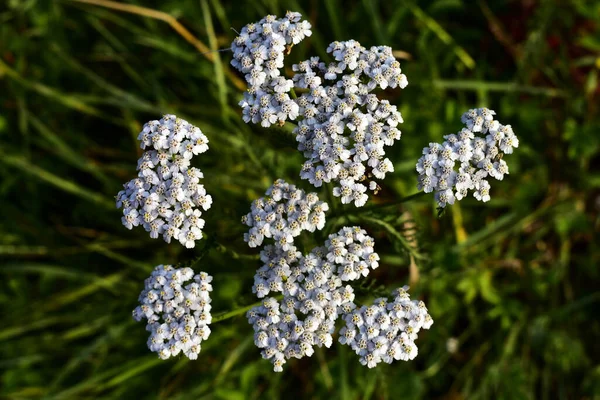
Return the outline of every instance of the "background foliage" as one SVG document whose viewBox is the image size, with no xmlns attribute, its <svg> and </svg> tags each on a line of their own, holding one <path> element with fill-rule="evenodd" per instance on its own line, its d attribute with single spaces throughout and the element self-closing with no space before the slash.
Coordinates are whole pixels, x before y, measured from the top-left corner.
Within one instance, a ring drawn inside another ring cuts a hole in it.
<svg viewBox="0 0 600 400">
<path fill-rule="evenodd" d="M 581 0 L 278 1 L 241 2 L 210 0 L 129 1 L 149 9 L 116 10 L 103 6 L 104 0 L 73 1 L 7 0 L 0 3 L 0 306 L 3 316 L 0 331 L 0 394 L 9 398 L 275 398 L 301 394 L 314 398 L 417 398 L 583 399 L 600 397 L 599 287 L 600 125 L 598 76 L 600 69 L 600 3 Z M 282 374 L 274 374 L 252 343 L 252 330 L 243 316 L 244 307 L 255 302 L 250 290 L 257 255 L 243 244 L 240 217 L 278 176 L 310 189 L 298 176 L 302 160 L 288 129 L 264 129 L 243 124 L 237 104 L 243 88 L 229 67 L 230 53 L 203 51 L 228 47 L 240 27 L 269 13 L 281 15 L 288 9 L 300 11 L 313 23 L 314 36 L 293 49 L 289 62 L 323 54 L 328 42 L 353 38 L 367 46 L 385 44 L 395 49 L 410 83 L 405 90 L 384 93 L 404 114 L 403 138 L 391 152 L 396 168 L 369 209 L 357 210 L 332 200 L 336 217 L 328 218 L 328 232 L 343 224 L 360 223 L 374 236 L 384 262 L 369 281 L 356 286 L 365 302 L 384 286 L 388 289 L 410 283 L 413 297 L 425 300 L 436 323 L 418 339 L 420 353 L 415 361 L 364 369 L 354 354 L 337 344 L 308 359 L 290 362 Z M 144 122 L 172 112 L 199 126 L 210 138 L 210 150 L 194 161 L 205 172 L 205 185 L 216 201 L 206 217 L 208 238 L 193 250 L 151 239 L 141 229 L 125 230 L 112 198 L 126 181 L 133 177 L 140 150 L 135 138 Z M 512 124 L 522 146 L 507 158 L 511 173 L 503 182 L 493 182 L 491 203 L 463 200 L 438 217 L 431 195 L 401 204 L 400 199 L 417 191 L 414 167 L 423 147 L 460 128 L 460 113 L 478 105 L 497 110 L 501 123 Z M 214 275 L 214 315 L 221 315 L 197 362 L 178 359 L 162 362 L 147 350 L 145 328 L 130 318 L 144 279 L 156 264 L 195 260 L 194 268 Z"/>
</svg>

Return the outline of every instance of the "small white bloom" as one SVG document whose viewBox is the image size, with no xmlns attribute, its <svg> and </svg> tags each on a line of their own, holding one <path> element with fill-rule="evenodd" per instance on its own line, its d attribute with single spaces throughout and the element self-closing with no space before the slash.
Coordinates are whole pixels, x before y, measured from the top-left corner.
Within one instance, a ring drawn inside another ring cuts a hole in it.
<svg viewBox="0 0 600 400">
<path fill-rule="evenodd" d="M 463 114 L 461 121 L 467 125 L 457 134 L 443 136 L 446 140 L 442 144 L 434 143 L 423 149 L 423 155 L 417 163 L 416 168 L 419 174 L 417 188 L 427 193 L 435 191 L 435 198 L 440 208 L 466 197 L 471 189 L 476 199 L 484 202 L 490 200 L 489 192 L 490 184 L 482 178 L 489 176 L 501 181 L 508 172 L 508 166 L 504 160 L 498 158 L 503 154 L 510 154 L 520 143 L 509 125 L 504 126 L 493 119 L 495 111 L 484 108 L 470 110 Z M 454 170 L 458 163 L 458 173 Z M 474 136 L 477 132 L 481 136 Z"/>
<path fill-rule="evenodd" d="M 141 147 L 146 150 L 138 161 L 138 177 L 124 184 L 124 190 L 120 191 L 116 197 L 116 205 L 124 211 L 122 221 L 124 226 L 130 230 L 134 226 L 142 225 L 152 238 L 162 237 L 168 244 L 174 237 L 187 247 L 193 247 L 195 241 L 201 238 L 204 224 L 199 209 L 208 210 L 212 203 L 212 199 L 199 182 L 203 175 L 199 169 L 190 166 L 190 161 L 193 156 L 208 150 L 208 140 L 200 129 L 173 115 L 166 115 L 160 120 L 147 122 L 138 137 L 141 142 Z"/>
<path fill-rule="evenodd" d="M 210 334 L 208 325 L 211 321 L 210 311 L 210 295 L 212 277 L 203 272 L 196 275 L 190 268 L 176 269 L 169 265 L 158 265 L 153 271 L 150 277 L 145 280 L 145 287 L 139 295 L 140 304 L 133 312 L 134 319 L 140 321 L 145 318 L 148 322 L 146 329 L 151 333 L 147 344 L 150 350 L 157 353 L 161 359 L 166 359 L 172 356 L 176 356 L 181 351 L 189 358 L 193 360 L 197 359 L 201 349 L 201 342 L 207 339 Z M 154 315 L 153 310 L 163 310 Z"/>
<path fill-rule="evenodd" d="M 417 346 L 413 343 L 420 328 L 429 329 L 433 321 L 429 315 L 423 303 L 415 300 L 411 301 L 405 287 L 395 291 L 396 296 L 391 303 L 385 298 L 375 299 L 373 306 L 364 306 L 355 309 L 344 315 L 345 326 L 340 330 L 340 343 L 348 345 L 360 356 L 359 361 L 370 368 L 374 367 L 380 362 L 391 363 L 395 360 L 407 360 L 414 359 L 418 353 Z M 416 310 L 416 313 L 407 313 L 398 310 Z M 427 326 L 421 322 L 427 320 Z"/>
</svg>

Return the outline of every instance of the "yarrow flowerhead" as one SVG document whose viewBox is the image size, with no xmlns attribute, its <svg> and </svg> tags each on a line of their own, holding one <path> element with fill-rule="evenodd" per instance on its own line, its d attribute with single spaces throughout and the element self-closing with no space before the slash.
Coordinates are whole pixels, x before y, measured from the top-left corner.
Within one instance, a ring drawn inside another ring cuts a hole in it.
<svg viewBox="0 0 600 400">
<path fill-rule="evenodd" d="M 327 203 L 320 201 L 316 193 L 307 193 L 280 179 L 275 182 L 267 191 L 266 196 L 253 201 L 250 212 L 241 221 L 250 227 L 249 233 L 244 234 L 244 239 L 250 247 L 260 246 L 265 238 L 271 238 L 284 250 L 288 250 L 289 244 L 293 242 L 293 238 L 305 230 L 313 232 L 317 229 L 322 229 L 325 222 L 325 213 L 329 208 Z"/>
<path fill-rule="evenodd" d="M 395 360 L 412 360 L 417 356 L 418 350 L 415 341 L 421 329 L 429 329 L 433 323 L 432 319 L 422 301 L 411 300 L 407 292 L 408 286 L 394 290 L 394 300 L 390 302 L 385 298 L 376 299 L 372 306 L 362 306 L 345 315 L 344 319 L 346 324 L 340 331 L 339 342 L 350 346 L 360 357 L 360 363 L 372 368 L 382 361 L 390 364 Z"/>
<path fill-rule="evenodd" d="M 476 199 L 485 202 L 490 200 L 488 176 L 500 180 L 509 173 L 508 166 L 502 158 L 503 154 L 511 154 L 514 148 L 518 148 L 519 142 L 510 125 L 503 125 L 494 119 L 495 112 L 486 108 L 479 108 L 470 110 L 462 115 L 461 121 L 467 126 L 457 133 L 444 136 L 445 141 L 441 144 L 433 143 L 423 149 L 423 155 L 417 162 L 416 169 L 419 174 L 418 187 L 428 193 L 434 191 L 436 200 L 441 208 L 467 196 L 469 190 L 474 190 L 473 194 Z"/>
<path fill-rule="evenodd" d="M 315 248 L 306 257 L 295 250 L 284 252 L 278 245 L 268 246 L 261 252 L 261 259 L 266 263 L 257 272 L 255 276 L 254 292 L 261 298 L 272 292 L 282 292 L 283 298 L 280 302 L 272 297 L 266 298 L 261 306 L 255 307 L 247 313 L 248 320 L 253 326 L 255 333 L 255 345 L 262 349 L 261 355 L 272 362 L 276 372 L 280 372 L 284 363 L 291 358 L 310 357 L 314 352 L 314 346 L 331 346 L 335 329 L 335 322 L 340 315 L 350 312 L 355 306 L 353 302 L 355 296 L 352 287 L 348 285 L 344 286 L 344 282 L 352 281 L 368 275 L 371 270 L 378 267 L 379 256 L 373 250 L 374 241 L 360 227 L 344 227 L 337 233 L 330 235 L 324 246 Z"/>
<path fill-rule="evenodd" d="M 140 304 L 133 312 L 133 317 L 136 321 L 147 320 L 147 330 L 151 333 L 147 343 L 150 350 L 157 353 L 162 360 L 177 355 L 181 352 L 188 358 L 193 360 L 197 359 L 201 349 L 201 342 L 209 337 L 211 331 L 208 326 L 212 322 L 210 299 L 212 277 L 204 272 L 194 275 L 194 271 L 189 268 L 176 269 L 169 265 L 158 265 L 145 281 L 145 287 L 140 294 L 139 299 Z"/>
<path fill-rule="evenodd" d="M 288 359 L 310 356 L 314 353 L 314 346 L 330 346 L 333 340 L 332 335 L 335 330 L 335 322 L 339 315 L 352 311 L 355 291 L 348 285 L 344 286 L 343 282 L 353 281 L 367 275 L 373 269 L 378 267 L 379 256 L 374 251 L 374 241 L 360 227 L 344 227 L 338 232 L 329 236 L 323 247 L 315 247 L 308 255 L 301 254 L 294 245 L 293 240 L 304 230 L 313 231 L 322 228 L 325 222 L 326 203 L 321 203 L 315 193 L 307 193 L 279 179 L 267 192 L 267 197 L 256 200 L 252 205 L 252 210 L 243 220 L 251 228 L 244 238 L 251 247 L 261 246 L 266 237 L 274 242 L 264 246 L 260 253 L 263 264 L 256 272 L 253 289 L 258 298 L 264 298 L 263 304 L 250 310 L 246 315 L 255 332 L 255 345 L 261 349 L 262 356 L 273 363 L 275 371 L 282 371 L 282 366 Z M 281 293 L 283 297 L 282 301 L 266 296 Z"/>
<path fill-rule="evenodd" d="M 394 171 L 393 163 L 385 155 L 384 147 L 393 145 L 402 136 L 397 126 L 404 121 L 397 107 L 384 100 L 380 100 L 372 91 L 378 88 L 404 88 L 408 83 L 405 75 L 401 73 L 400 64 L 392 54 L 392 48 L 385 46 L 375 46 L 367 49 L 354 40 L 343 42 L 332 42 L 326 50 L 336 60 L 330 63 L 321 62 L 317 56 L 293 66 L 296 73 L 294 80 L 296 86 L 306 91 L 297 100 L 300 107 L 300 121 L 294 131 L 299 149 L 307 159 L 301 171 L 301 178 L 320 188 L 323 182 L 336 182 L 333 193 L 345 204 L 351 203 L 360 208 L 368 199 L 367 190 L 375 191 L 379 188 L 376 179 L 384 179 L 386 174 Z"/>
<path fill-rule="evenodd" d="M 201 239 L 205 221 L 201 218 L 202 210 L 206 211 L 211 207 L 212 199 L 200 182 L 204 175 L 200 169 L 190 166 L 191 158 L 208 150 L 208 140 L 200 129 L 173 115 L 166 115 L 160 120 L 147 122 L 138 136 L 142 149 L 147 149 L 138 161 L 138 177 L 124 184 L 124 190 L 120 191 L 116 197 L 117 207 L 123 209 L 122 224 L 129 229 L 141 224 L 153 239 L 160 235 L 168 244 L 173 237 L 189 249 L 195 246 L 195 241 Z"/>
<path fill-rule="evenodd" d="M 233 43 L 234 58 L 231 64 L 243 73 L 250 87 L 241 103 L 244 121 L 268 127 L 276 123 L 281 125 L 290 120 L 298 120 L 298 126 L 294 129 L 299 148 L 306 158 L 300 176 L 319 188 L 323 182 L 336 182 L 333 194 L 340 197 L 343 204 L 352 203 L 358 207 L 363 206 L 368 199 L 367 191 L 378 191 L 377 179 L 384 179 L 387 173 L 394 170 L 393 164 L 385 155 L 384 147 L 393 145 L 402 136 L 397 124 L 403 122 L 401 114 L 394 105 L 372 93 L 375 89 L 404 88 L 408 82 L 390 48 L 386 46 L 375 46 L 367 49 L 354 40 L 331 43 L 327 49 L 335 61 L 326 64 L 316 56 L 293 66 L 295 73 L 292 80 L 282 77 L 283 59 L 289 48 L 310 34 L 310 24 L 305 21 L 300 22 L 300 13 L 287 12 L 286 18 L 278 19 L 273 16 L 267 16 L 257 23 L 246 25 Z M 298 97 L 289 94 L 294 87 L 303 93 Z"/>
<path fill-rule="evenodd" d="M 282 124 L 289 119 L 294 120 L 298 114 L 298 105 L 288 95 L 293 86 L 293 81 L 282 76 L 280 71 L 283 67 L 284 54 L 293 46 L 312 34 L 310 22 L 301 20 L 301 13 L 288 11 L 285 17 L 280 19 L 272 15 L 267 16 L 256 23 L 251 23 L 243 27 L 239 35 L 232 44 L 233 58 L 231 65 L 244 74 L 249 87 L 240 104 L 243 111 L 243 118 L 245 122 L 260 123 L 264 128 L 276 123 Z"/>
</svg>

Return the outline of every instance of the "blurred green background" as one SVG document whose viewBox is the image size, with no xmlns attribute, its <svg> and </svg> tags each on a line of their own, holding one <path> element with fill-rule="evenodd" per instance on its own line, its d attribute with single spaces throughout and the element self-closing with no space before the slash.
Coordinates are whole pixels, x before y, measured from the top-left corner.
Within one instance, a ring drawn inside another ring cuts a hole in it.
<svg viewBox="0 0 600 400">
<path fill-rule="evenodd" d="M 250 2 L 203 0 L 127 1 L 142 7 L 113 8 L 105 1 L 1 0 L 0 5 L 0 333 L 0 396 L 8 398 L 78 398 L 245 399 L 268 398 L 395 399 L 591 399 L 600 397 L 600 281 L 599 277 L 600 147 L 600 2 L 578 0 L 279 1 L 261 0 Z M 339 217 L 329 219 L 326 231 L 303 239 L 308 246 L 343 224 L 362 224 L 374 238 L 383 262 L 369 280 L 354 286 L 365 303 L 379 291 L 411 283 L 411 296 L 425 301 L 436 323 L 418 338 L 419 356 L 413 361 L 366 369 L 349 349 L 336 344 L 310 358 L 288 362 L 283 373 L 275 374 L 252 343 L 252 329 L 243 316 L 244 307 L 257 301 L 250 291 L 258 254 L 244 245 L 240 217 L 277 177 L 310 189 L 298 176 L 302 158 L 289 131 L 244 125 L 237 105 L 244 87 L 229 65 L 230 53 L 205 51 L 227 48 L 241 27 L 270 13 L 282 16 L 288 9 L 302 12 L 313 25 L 313 36 L 294 48 L 285 65 L 316 55 L 323 56 L 330 41 L 356 39 L 366 46 L 387 45 L 395 49 L 410 86 L 383 93 L 404 114 L 403 137 L 389 153 L 397 171 L 385 179 L 382 191 L 364 211 L 329 200 Z M 142 229 L 125 230 L 112 198 L 134 175 L 140 151 L 136 137 L 144 122 L 172 112 L 200 127 L 210 140 L 210 150 L 193 161 L 205 174 L 204 183 L 216 202 L 206 216 L 208 237 L 193 250 L 151 239 Z M 511 124 L 522 142 L 518 151 L 506 157 L 511 173 L 502 182 L 492 181 L 492 201 L 485 204 L 467 198 L 438 217 L 432 195 L 402 204 L 399 199 L 416 192 L 415 164 L 424 146 L 460 129 L 461 112 L 484 105 L 497 111 L 500 123 Z M 155 264 L 192 261 L 194 269 L 214 274 L 213 315 L 220 317 L 197 362 L 181 358 L 162 361 L 146 348 L 147 331 L 130 317 L 143 283 Z"/>
</svg>

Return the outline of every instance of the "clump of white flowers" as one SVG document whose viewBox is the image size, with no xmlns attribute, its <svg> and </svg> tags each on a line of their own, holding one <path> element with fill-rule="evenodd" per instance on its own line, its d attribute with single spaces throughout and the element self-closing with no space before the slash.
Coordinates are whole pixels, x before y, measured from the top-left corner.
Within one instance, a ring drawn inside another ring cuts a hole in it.
<svg viewBox="0 0 600 400">
<path fill-rule="evenodd" d="M 509 172 L 507 164 L 501 157 L 505 154 L 511 154 L 514 148 L 518 148 L 519 142 L 510 125 L 503 125 L 494 119 L 495 112 L 486 108 L 479 108 L 470 110 L 462 115 L 461 121 L 466 125 L 459 133 L 444 136 L 445 141 L 441 144 L 433 143 L 423 149 L 423 155 L 417 162 L 416 169 L 419 174 L 418 187 L 428 193 L 435 190 L 435 198 L 441 208 L 467 196 L 469 190 L 474 190 L 473 194 L 476 199 L 485 202 L 490 200 L 490 184 L 486 178 L 490 177 L 500 180 Z"/>
<path fill-rule="evenodd" d="M 280 71 L 284 66 L 284 54 L 293 46 L 312 34 L 310 22 L 301 20 L 301 13 L 288 11 L 285 17 L 280 19 L 270 14 L 256 23 L 251 23 L 243 27 L 239 35 L 232 44 L 233 58 L 231 65 L 244 74 L 249 87 L 240 104 L 243 111 L 243 118 L 245 122 L 260 123 L 264 128 L 276 123 L 282 124 L 289 119 L 294 120 L 298 115 L 298 105 L 288 94 L 293 87 L 293 81 L 282 76 Z"/>
<path fill-rule="evenodd" d="M 336 182 L 333 192 L 345 204 L 351 203 L 360 208 L 368 199 L 367 190 L 376 192 L 379 188 L 376 179 L 383 179 L 388 172 L 394 172 L 393 164 L 385 155 L 384 147 L 393 145 L 402 136 L 397 124 L 403 122 L 401 114 L 394 105 L 372 93 L 375 89 L 404 88 L 408 83 L 389 46 L 375 46 L 367 49 L 354 40 L 331 43 L 327 49 L 335 61 L 326 64 L 316 56 L 293 66 L 295 74 L 291 80 L 282 76 L 283 61 L 292 46 L 311 34 L 308 21 L 300 21 L 301 14 L 289 11 L 283 19 L 270 15 L 257 22 L 246 25 L 232 44 L 233 56 L 232 65 L 244 74 L 249 87 L 241 103 L 244 121 L 268 127 L 275 123 L 282 125 L 289 120 L 299 120 L 294 133 L 299 144 L 298 148 L 306 158 L 300 176 L 319 188 L 323 182 Z M 298 89 L 301 94 L 297 98 L 294 89 Z"/>
<path fill-rule="evenodd" d="M 303 231 L 314 232 L 324 228 L 328 204 L 318 197 L 280 179 L 267 190 L 265 196 L 253 201 L 250 212 L 241 219 L 249 227 L 243 238 L 250 248 L 260 247 L 261 266 L 256 270 L 252 291 L 263 303 L 247 311 L 246 316 L 254 331 L 254 343 L 279 373 L 288 359 L 312 356 L 315 347 L 331 347 L 338 318 L 345 322 L 339 333 L 339 342 L 349 346 L 359 355 L 362 364 L 372 368 L 379 363 L 414 359 L 418 351 L 415 341 L 421 329 L 429 329 L 433 322 L 423 301 L 411 300 L 406 286 L 393 292 L 393 301 L 378 297 L 371 306 L 356 305 L 354 290 L 348 283 L 365 277 L 379 266 L 380 257 L 374 250 L 374 240 L 359 226 L 345 227 L 329 235 L 325 243 L 304 254 L 293 243 Z M 333 195 L 341 198 L 341 203 L 362 207 L 368 200 L 368 191 L 378 193 L 379 183 L 394 168 L 384 149 L 402 138 L 398 125 L 404 121 L 396 106 L 378 97 L 373 91 L 391 88 L 405 88 L 408 82 L 390 48 L 385 46 L 364 47 L 354 40 L 332 42 L 327 49 L 332 62 L 323 62 L 316 56 L 292 66 L 293 76 L 289 79 L 283 75 L 284 59 L 293 46 L 312 34 L 311 25 L 296 12 L 288 11 L 283 19 L 269 15 L 257 22 L 244 26 L 232 44 L 233 66 L 244 75 L 249 87 L 240 103 L 244 122 L 268 127 L 295 120 L 294 134 L 305 161 L 299 176 L 317 187 L 333 182 Z M 173 115 L 166 115 L 160 120 L 147 122 L 138 137 L 144 152 L 138 162 L 138 177 L 126 183 L 116 197 L 117 207 L 123 209 L 122 223 L 129 229 L 141 224 L 153 239 L 161 236 L 169 244 L 173 238 L 190 249 L 203 235 L 204 221 L 201 213 L 211 208 L 212 200 L 200 182 L 202 171 L 190 165 L 193 157 L 208 150 L 208 140 L 200 129 Z M 489 201 L 488 175 L 500 180 L 509 170 L 501 156 L 519 146 L 510 125 L 503 126 L 493 119 L 494 111 L 481 108 L 468 111 L 462 118 L 467 127 L 457 134 L 444 136 L 443 144 L 431 143 L 417 163 L 420 190 L 434 192 L 440 208 L 466 196 L 470 189 L 480 201 Z M 196 275 L 192 269 L 158 265 L 147 280 L 132 317 L 138 321 L 147 320 L 148 348 L 164 359 L 183 353 L 188 359 L 197 359 L 203 342 L 210 334 L 212 277 L 203 272 Z"/>
<path fill-rule="evenodd" d="M 208 326 L 212 319 L 211 312 L 210 297 L 212 277 L 204 272 L 194 275 L 194 271 L 190 268 L 184 268 L 176 269 L 169 265 L 158 265 L 145 281 L 145 286 L 139 297 L 140 304 L 133 312 L 133 318 L 138 321 L 146 319 L 148 323 L 146 329 L 151 333 L 147 343 L 150 350 L 157 353 L 162 360 L 182 353 L 191 360 L 197 359 L 201 349 L 201 342 L 209 337 L 211 331 Z"/>
<path fill-rule="evenodd" d="M 268 359 L 274 364 L 274 371 L 280 372 L 284 363 L 291 358 L 311 357 L 314 352 L 314 346 L 332 346 L 335 323 L 339 316 L 349 312 L 355 307 L 353 301 L 355 296 L 352 287 L 343 284 L 368 275 L 371 270 L 378 267 L 379 256 L 373 250 L 374 241 L 360 227 L 344 227 L 337 233 L 330 235 L 324 246 L 315 248 L 306 257 L 295 250 L 282 251 L 277 244 L 268 247 L 260 253 L 265 265 L 258 270 L 255 279 L 254 291 L 260 299 L 271 292 L 282 292 L 283 298 L 280 302 L 272 297 L 266 298 L 262 305 L 254 308 L 247 313 L 248 320 L 253 326 L 255 333 L 255 345 L 260 348 L 263 358 Z"/>
<path fill-rule="evenodd" d="M 395 360 L 412 360 L 417 356 L 418 350 L 415 341 L 421 329 L 429 329 L 433 322 L 423 301 L 411 300 L 407 292 L 408 286 L 394 290 L 394 300 L 390 302 L 385 298 L 376 299 L 372 306 L 362 306 L 343 316 L 346 324 L 340 331 L 339 343 L 348 345 L 359 355 L 361 364 L 372 368 L 382 361 L 390 364 Z"/>
<path fill-rule="evenodd" d="M 262 244 L 264 238 L 272 238 L 283 250 L 287 250 L 294 237 L 298 236 L 302 231 L 307 230 L 313 232 L 317 229 L 322 229 L 325 223 L 325 213 L 329 208 L 327 203 L 320 201 L 316 193 L 307 194 L 302 190 L 279 179 L 266 191 L 266 196 L 253 201 L 250 212 L 241 221 L 250 227 L 249 233 L 244 234 L 244 239 L 250 247 L 256 247 Z"/>
<path fill-rule="evenodd" d="M 200 182 L 203 177 L 202 170 L 190 166 L 191 158 L 208 150 L 208 140 L 200 129 L 173 115 L 166 115 L 160 120 L 147 122 L 138 136 L 142 149 L 146 150 L 138 161 L 138 177 L 126 183 L 116 197 L 117 208 L 123 208 L 122 224 L 129 229 L 141 224 L 153 239 L 161 235 L 168 244 L 173 238 L 188 248 L 194 247 L 196 241 L 202 238 L 202 232 L 205 222 L 202 218 L 202 210 L 206 211 L 211 207 L 212 199 Z"/>
<path fill-rule="evenodd" d="M 344 286 L 344 282 L 356 280 L 368 275 L 371 270 L 378 267 L 379 256 L 374 251 L 374 240 L 359 227 L 344 227 L 338 232 L 330 235 L 324 246 L 315 248 L 306 255 L 301 254 L 293 244 L 293 239 L 304 230 L 312 231 L 323 228 L 326 203 L 320 202 L 314 193 L 307 193 L 279 179 L 267 192 L 267 197 L 253 201 L 251 213 L 244 217 L 244 222 L 251 227 L 249 233 L 245 234 L 245 239 L 251 247 L 262 245 L 264 237 L 272 238 L 273 244 L 265 245 L 260 254 L 263 265 L 256 272 L 253 289 L 258 298 L 264 298 L 270 294 L 282 293 L 283 297 L 281 301 L 271 297 L 266 298 L 261 305 L 250 310 L 247 316 L 255 331 L 255 345 L 261 349 L 262 356 L 273 363 L 275 372 L 282 371 L 282 366 L 288 359 L 310 356 L 314 353 L 314 346 L 332 346 L 335 322 L 341 314 L 350 312 L 354 307 L 354 290 L 348 285 Z M 287 228 L 291 231 L 282 234 Z M 263 232 L 256 231 L 266 227 Z"/>
<path fill-rule="evenodd" d="M 408 84 L 406 77 L 401 71 L 400 64 L 392 54 L 392 48 L 385 46 L 375 46 L 367 49 L 354 40 L 331 43 L 327 49 L 335 61 L 329 63 L 321 62 L 317 56 L 293 66 L 297 72 L 293 79 L 297 87 L 305 91 L 297 100 L 300 110 L 300 121 L 294 131 L 299 149 L 307 159 L 299 176 L 319 188 L 323 182 L 336 182 L 333 192 L 344 204 L 353 203 L 357 207 L 363 206 L 368 199 L 367 190 L 378 191 L 377 179 L 384 179 L 386 174 L 394 171 L 393 163 L 385 155 L 385 148 L 401 138 L 401 133 L 397 126 L 404 121 L 397 107 L 384 100 L 380 100 L 372 91 L 376 89 L 403 88 Z"/>
</svg>

